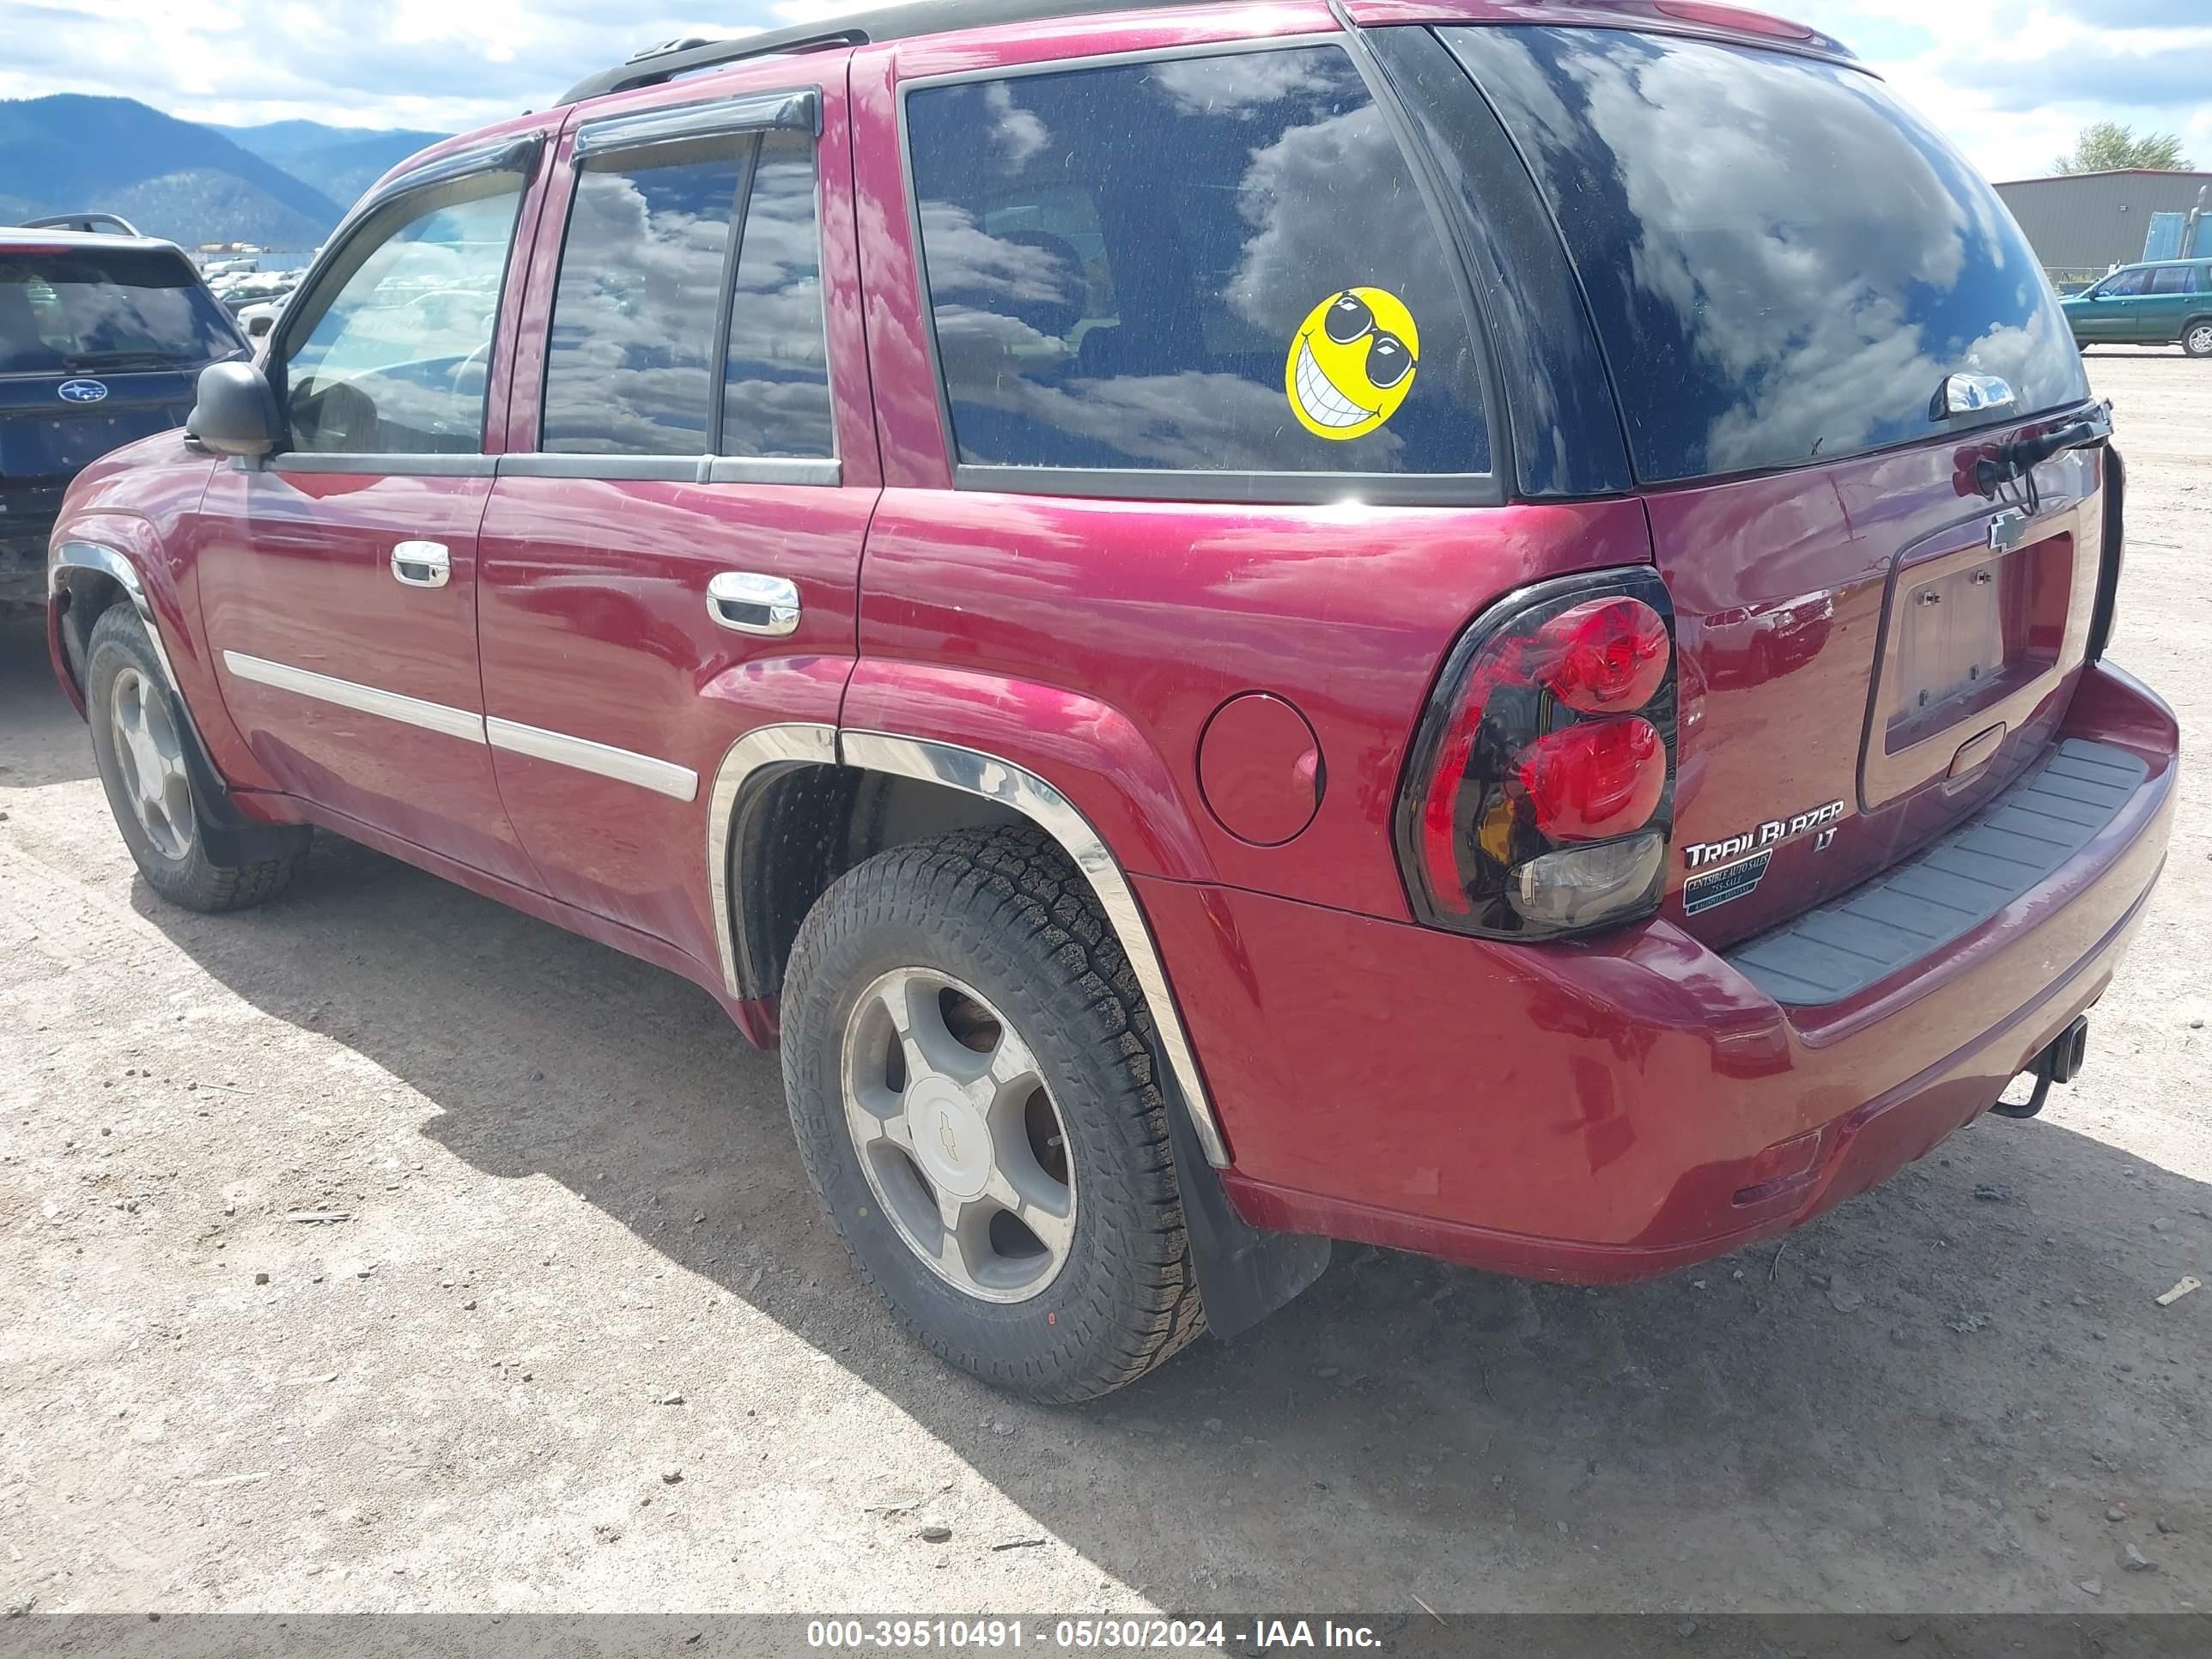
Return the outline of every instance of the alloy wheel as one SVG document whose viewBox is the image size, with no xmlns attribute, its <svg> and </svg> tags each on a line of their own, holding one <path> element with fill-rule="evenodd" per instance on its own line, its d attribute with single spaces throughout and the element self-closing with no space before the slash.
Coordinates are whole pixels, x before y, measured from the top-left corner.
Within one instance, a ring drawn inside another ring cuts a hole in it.
<svg viewBox="0 0 2212 1659">
<path fill-rule="evenodd" d="M 155 852 L 171 860 L 182 860 L 191 852 L 197 829 L 182 744 L 164 692 L 137 668 L 125 665 L 115 677 L 110 698 L 110 721 L 122 793 Z"/>
<path fill-rule="evenodd" d="M 1076 1231 L 1076 1187 L 1069 1136 L 1035 1055 L 1014 1026 L 974 988 L 937 969 L 903 967 L 881 975 L 860 994 L 848 1020 L 841 1062 L 847 1125 L 868 1185 L 903 1243 L 942 1279 L 976 1299 L 1003 1304 L 1024 1301 L 1047 1289 L 1066 1263 Z"/>
<path fill-rule="evenodd" d="M 2200 324 L 2190 331 L 2186 343 L 2191 353 L 2200 356 L 2212 356 L 2212 324 Z"/>
</svg>

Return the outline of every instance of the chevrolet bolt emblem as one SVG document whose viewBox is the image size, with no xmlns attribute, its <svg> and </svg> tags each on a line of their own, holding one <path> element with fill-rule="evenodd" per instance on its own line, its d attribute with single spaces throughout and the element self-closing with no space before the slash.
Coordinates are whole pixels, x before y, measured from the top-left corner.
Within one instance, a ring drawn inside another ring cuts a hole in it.
<svg viewBox="0 0 2212 1659">
<path fill-rule="evenodd" d="M 957 1162 L 958 1158 L 958 1150 L 957 1140 L 949 1121 L 941 1118 L 939 1121 L 940 1139 L 948 1158 Z"/>
</svg>

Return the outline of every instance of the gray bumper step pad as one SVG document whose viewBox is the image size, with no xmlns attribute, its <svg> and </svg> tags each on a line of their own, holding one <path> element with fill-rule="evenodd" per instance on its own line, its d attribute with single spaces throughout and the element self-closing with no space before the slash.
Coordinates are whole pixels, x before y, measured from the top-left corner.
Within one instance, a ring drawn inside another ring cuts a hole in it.
<svg viewBox="0 0 2212 1659">
<path fill-rule="evenodd" d="M 2048 878 L 2112 821 L 2148 775 L 2143 759 L 2110 745 L 2069 738 L 1975 816 L 1917 855 L 1844 896 L 1723 953 L 1725 959 L 1777 1002 L 1795 1006 L 1841 1002 L 1955 940 Z"/>
</svg>

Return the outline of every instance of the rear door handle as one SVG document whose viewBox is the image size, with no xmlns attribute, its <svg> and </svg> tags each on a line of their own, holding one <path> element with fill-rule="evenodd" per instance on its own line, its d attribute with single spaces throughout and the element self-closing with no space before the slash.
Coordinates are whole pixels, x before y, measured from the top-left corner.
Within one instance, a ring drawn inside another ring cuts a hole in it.
<svg viewBox="0 0 2212 1659">
<path fill-rule="evenodd" d="M 446 586 L 450 580 L 451 568 L 450 552 L 446 545 L 431 541 L 407 540 L 395 545 L 391 555 L 391 569 L 395 578 L 404 585 L 432 588 Z"/>
<path fill-rule="evenodd" d="M 726 571 L 714 575 L 707 587 L 707 611 L 716 625 L 738 632 L 772 637 L 787 637 L 797 630 L 801 615 L 800 594 L 790 580 L 759 573 Z"/>
</svg>

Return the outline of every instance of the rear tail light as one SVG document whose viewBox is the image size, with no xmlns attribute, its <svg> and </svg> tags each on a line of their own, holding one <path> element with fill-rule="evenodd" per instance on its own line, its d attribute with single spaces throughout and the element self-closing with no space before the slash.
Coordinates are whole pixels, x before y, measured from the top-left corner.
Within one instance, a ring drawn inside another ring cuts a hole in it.
<svg viewBox="0 0 2212 1659">
<path fill-rule="evenodd" d="M 1592 931 L 1650 914 L 1663 895 L 1675 767 L 1675 680 L 1671 602 L 1656 572 L 1643 568 L 1562 579 L 1514 594 L 1486 613 L 1454 647 L 1415 744 L 1395 813 L 1400 854 L 1415 914 L 1430 924 L 1490 937 L 1535 940 Z"/>
</svg>

